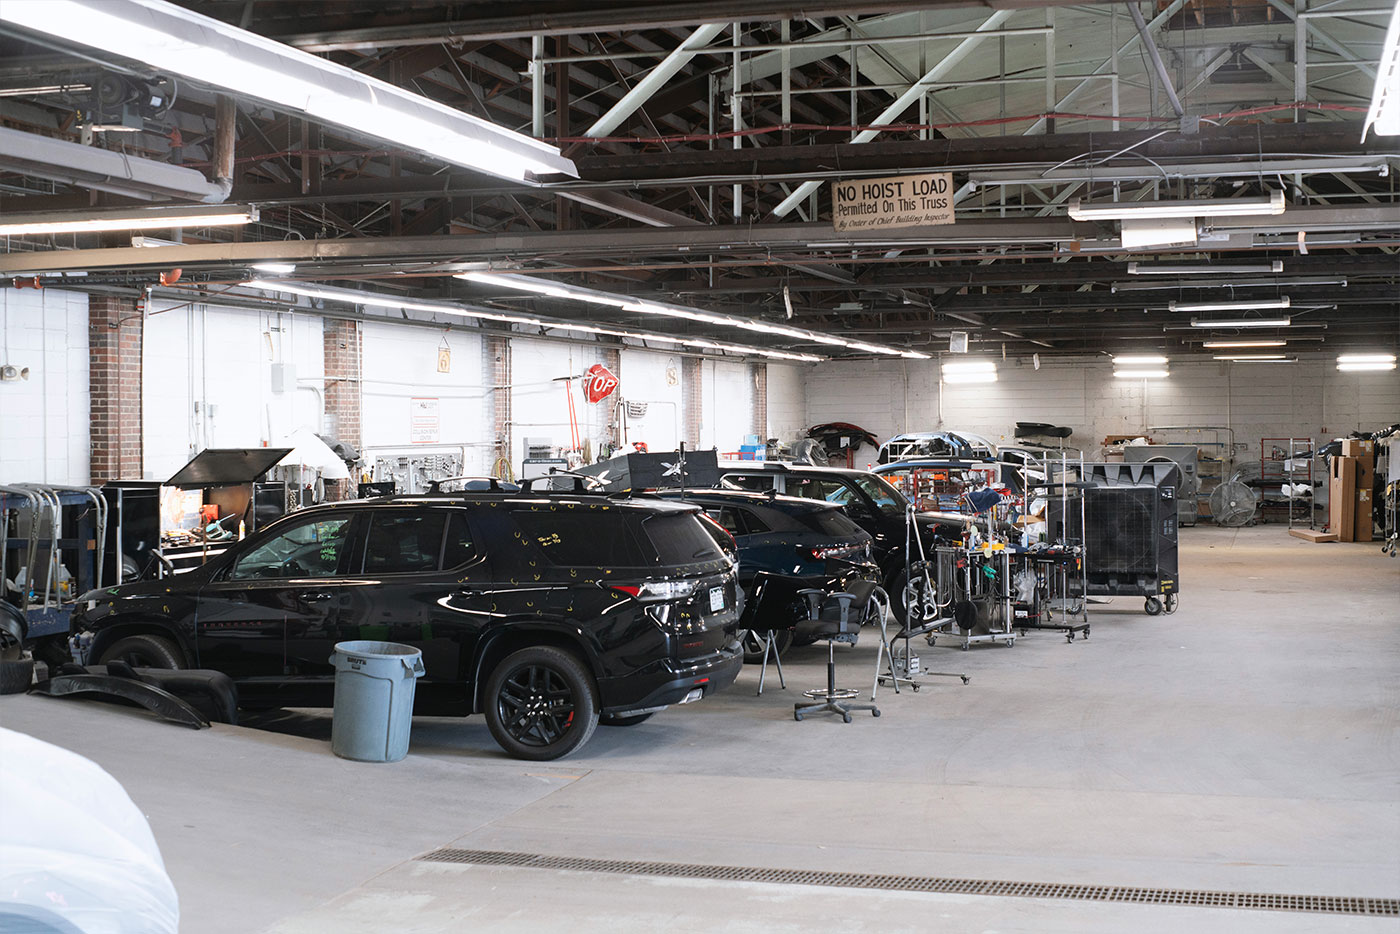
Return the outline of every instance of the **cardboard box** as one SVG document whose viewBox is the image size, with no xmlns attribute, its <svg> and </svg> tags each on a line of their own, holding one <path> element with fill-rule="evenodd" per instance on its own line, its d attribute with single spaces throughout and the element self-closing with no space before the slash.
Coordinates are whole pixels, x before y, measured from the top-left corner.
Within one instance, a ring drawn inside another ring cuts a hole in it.
<svg viewBox="0 0 1400 934">
<path fill-rule="evenodd" d="M 1316 543 L 1337 542 L 1337 537 L 1334 533 L 1311 529 L 1304 529 L 1296 528 L 1289 530 L 1290 535 L 1308 541 Z"/>
<path fill-rule="evenodd" d="M 1329 465 L 1329 531 L 1337 536 L 1338 541 L 1351 542 L 1355 533 L 1356 499 L 1356 472 L 1357 462 L 1355 458 L 1339 455 L 1331 458 Z"/>
<path fill-rule="evenodd" d="M 1351 439 L 1343 439 L 1342 444 L 1341 455 L 1349 457 L 1362 457 L 1369 456 L 1374 460 L 1375 442 L 1371 440 Z"/>
</svg>

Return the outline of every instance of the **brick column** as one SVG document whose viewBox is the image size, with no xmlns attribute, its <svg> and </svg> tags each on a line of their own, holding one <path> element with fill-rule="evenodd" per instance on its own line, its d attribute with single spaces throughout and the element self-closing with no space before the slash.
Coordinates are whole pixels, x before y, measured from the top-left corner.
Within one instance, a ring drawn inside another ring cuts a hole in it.
<svg viewBox="0 0 1400 934">
<path fill-rule="evenodd" d="M 325 318 L 323 326 L 323 353 L 325 380 L 324 399 L 326 419 L 320 432 L 361 449 L 361 384 L 362 337 L 359 322 Z M 326 500 L 336 500 L 353 496 L 358 484 L 354 477 L 349 481 L 340 481 L 326 486 Z"/>
<path fill-rule="evenodd" d="M 484 366 L 482 371 L 488 375 L 490 380 L 487 397 L 490 410 L 494 444 L 492 450 L 493 474 L 496 460 L 503 457 L 510 463 L 512 446 L 511 429 L 511 346 L 509 338 L 504 336 L 487 335 L 483 341 Z"/>
<path fill-rule="evenodd" d="M 136 299 L 93 295 L 89 299 L 90 400 L 90 482 L 96 486 L 114 479 L 142 479 L 142 361 L 143 317 Z"/>
<path fill-rule="evenodd" d="M 703 387 L 702 360 L 685 356 L 682 360 L 682 399 L 684 438 L 688 448 L 698 449 L 700 442 L 701 427 L 703 419 Z"/>
<path fill-rule="evenodd" d="M 767 410 L 767 368 L 765 363 L 754 363 L 749 366 L 753 386 L 752 433 L 757 436 L 760 444 L 766 443 L 768 433 Z"/>
<path fill-rule="evenodd" d="M 617 392 L 599 404 L 606 406 L 609 413 L 608 431 L 609 440 L 615 445 L 622 445 L 621 420 L 617 416 L 617 409 L 618 399 L 621 393 Z M 622 373 L 620 348 L 606 346 L 602 349 L 603 365 L 619 379 L 619 388 L 621 385 Z"/>
</svg>

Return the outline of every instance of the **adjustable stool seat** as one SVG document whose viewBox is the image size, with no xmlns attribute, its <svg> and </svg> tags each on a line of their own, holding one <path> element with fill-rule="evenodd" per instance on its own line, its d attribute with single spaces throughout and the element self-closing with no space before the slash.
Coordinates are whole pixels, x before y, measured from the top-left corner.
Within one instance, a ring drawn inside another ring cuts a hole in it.
<svg viewBox="0 0 1400 934">
<path fill-rule="evenodd" d="M 840 713 L 845 723 L 851 722 L 850 712 L 854 710 L 870 710 L 875 718 L 881 715 L 875 704 L 851 704 L 842 702 L 860 695 L 858 691 L 837 688 L 835 682 L 834 645 L 838 642 L 855 645 L 865 614 L 876 586 L 873 582 L 862 580 L 849 580 L 846 592 L 828 593 L 818 590 L 805 590 L 801 593 L 808 598 L 816 624 L 814 638 L 828 641 L 827 684 L 825 688 L 803 692 L 815 702 L 794 704 L 794 719 L 800 722 L 806 714 L 816 712 Z"/>
</svg>

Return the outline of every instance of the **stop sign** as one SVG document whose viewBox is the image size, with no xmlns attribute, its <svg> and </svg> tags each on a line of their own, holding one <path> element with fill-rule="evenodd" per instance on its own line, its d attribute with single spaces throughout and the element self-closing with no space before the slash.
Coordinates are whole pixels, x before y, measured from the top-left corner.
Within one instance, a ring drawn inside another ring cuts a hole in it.
<svg viewBox="0 0 1400 934">
<path fill-rule="evenodd" d="M 594 364 L 585 372 L 583 382 L 584 397 L 588 403 L 598 403 L 616 390 L 619 384 L 618 378 L 602 364 Z"/>
</svg>

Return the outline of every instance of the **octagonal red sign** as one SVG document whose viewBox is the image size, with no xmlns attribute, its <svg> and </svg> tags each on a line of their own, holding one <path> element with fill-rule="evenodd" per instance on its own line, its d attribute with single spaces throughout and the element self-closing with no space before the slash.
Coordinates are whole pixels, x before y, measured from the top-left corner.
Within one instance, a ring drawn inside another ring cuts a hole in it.
<svg viewBox="0 0 1400 934">
<path fill-rule="evenodd" d="M 619 384 L 618 378 L 602 364 L 594 364 L 584 373 L 583 387 L 585 399 L 590 403 L 598 403 L 616 390 Z"/>
</svg>

